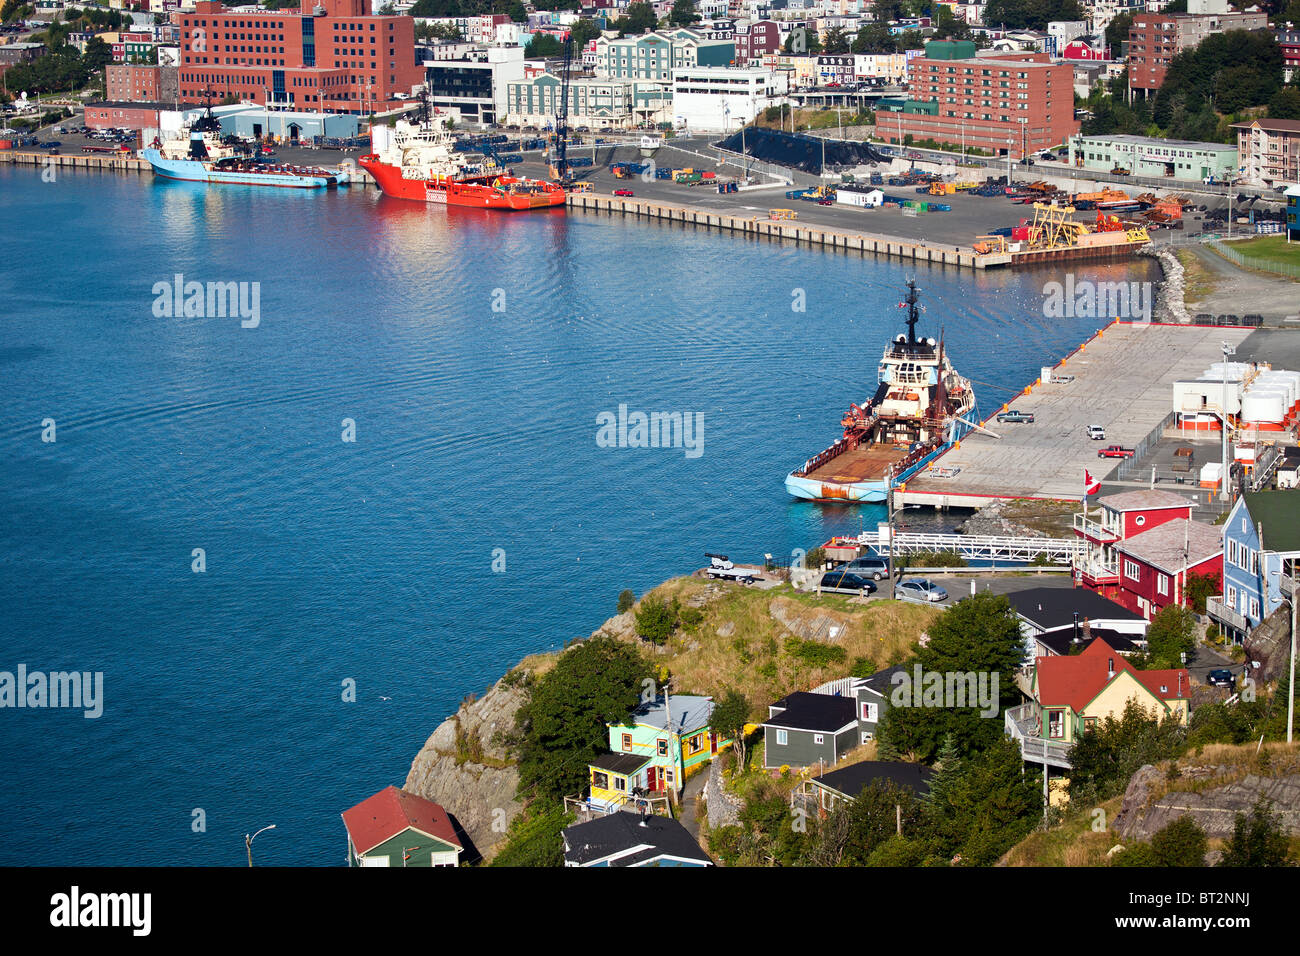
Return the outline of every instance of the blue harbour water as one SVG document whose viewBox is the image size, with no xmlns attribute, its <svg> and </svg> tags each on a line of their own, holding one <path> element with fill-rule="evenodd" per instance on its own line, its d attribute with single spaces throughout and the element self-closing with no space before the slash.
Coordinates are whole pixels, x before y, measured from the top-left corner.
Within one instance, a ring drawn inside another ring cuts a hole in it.
<svg viewBox="0 0 1300 956">
<path fill-rule="evenodd" d="M 243 834 L 276 823 L 256 844 L 258 863 L 341 865 L 347 844 L 338 813 L 389 783 L 400 784 L 424 739 L 469 691 L 481 691 L 521 657 L 589 633 L 611 614 L 620 589 L 642 590 L 699 566 L 707 549 L 751 561 L 875 525 L 880 508 L 825 507 L 788 498 L 783 475 L 836 437 L 843 409 L 873 392 L 880 349 L 899 329 L 902 282 L 915 275 L 927 307 L 922 332 L 943 333 L 956 366 L 973 380 L 985 411 L 1025 384 L 1095 329 L 1096 319 L 1043 319 L 1041 286 L 1052 274 L 942 271 L 641 222 L 556 213 L 505 215 L 404 203 L 358 189 L 319 194 L 203 186 L 68 171 L 46 184 L 36 170 L 0 167 L 0 669 L 103 671 L 105 712 L 96 720 L 70 710 L 0 709 L 0 864 L 243 864 Z M 704 451 L 597 447 L 596 416 L 623 404 L 633 410 L 703 412 Z M 238 317 L 156 317 L 153 286 L 184 280 L 260 283 L 260 325 L 244 329 Z M 1111 279 L 1146 272 L 1146 264 L 1105 267 Z M 56 442 L 42 442 L 42 420 L 56 421 Z M 504 549 L 506 573 L 493 573 L 494 549 Z M 806 294 L 807 312 L 791 311 L 797 288 Z M 205 550 L 206 571 L 191 570 L 196 548 Z M 355 421 L 355 442 L 343 442 L 344 418 Z M 346 680 L 356 681 L 357 702 L 343 701 Z"/>
</svg>

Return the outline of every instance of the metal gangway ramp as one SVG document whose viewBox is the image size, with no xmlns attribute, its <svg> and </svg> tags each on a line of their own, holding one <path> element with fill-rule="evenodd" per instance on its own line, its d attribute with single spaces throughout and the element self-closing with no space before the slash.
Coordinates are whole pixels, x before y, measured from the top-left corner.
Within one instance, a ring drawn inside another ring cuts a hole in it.
<svg viewBox="0 0 1300 956">
<path fill-rule="evenodd" d="M 1085 555 L 1086 542 L 1079 538 L 1070 539 L 1028 536 L 997 536 L 927 533 L 893 532 L 891 545 L 889 535 L 862 534 L 859 538 L 860 543 L 873 549 L 882 556 L 888 556 L 892 549 L 895 554 L 942 552 L 954 553 L 968 560 L 1008 561 L 1030 563 L 1040 558 L 1058 565 L 1068 565 Z"/>
</svg>

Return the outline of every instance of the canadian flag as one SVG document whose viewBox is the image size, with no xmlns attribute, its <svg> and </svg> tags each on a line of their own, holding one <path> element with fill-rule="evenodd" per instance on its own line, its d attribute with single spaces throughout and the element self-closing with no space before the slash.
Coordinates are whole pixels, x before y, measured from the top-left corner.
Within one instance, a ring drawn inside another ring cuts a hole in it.
<svg viewBox="0 0 1300 956">
<path fill-rule="evenodd" d="M 1085 496 L 1095 494 L 1100 491 L 1101 485 L 1100 480 L 1094 478 L 1086 468 L 1085 470 Z"/>
</svg>

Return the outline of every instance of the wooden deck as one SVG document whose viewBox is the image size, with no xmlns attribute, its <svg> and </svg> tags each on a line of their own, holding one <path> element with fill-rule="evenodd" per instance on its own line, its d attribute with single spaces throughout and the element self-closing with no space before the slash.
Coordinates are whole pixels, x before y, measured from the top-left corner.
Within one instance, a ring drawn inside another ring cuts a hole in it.
<svg viewBox="0 0 1300 956">
<path fill-rule="evenodd" d="M 908 448 L 903 446 L 864 444 L 852 450 L 841 454 L 806 476 L 811 480 L 827 482 L 852 483 L 873 480 L 882 480 L 890 466 L 898 463 L 908 455 Z"/>
</svg>

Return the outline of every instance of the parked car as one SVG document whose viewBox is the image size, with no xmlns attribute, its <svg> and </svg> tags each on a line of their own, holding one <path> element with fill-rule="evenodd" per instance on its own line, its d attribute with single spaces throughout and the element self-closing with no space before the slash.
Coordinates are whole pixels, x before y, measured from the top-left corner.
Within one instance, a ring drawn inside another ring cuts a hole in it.
<svg viewBox="0 0 1300 956">
<path fill-rule="evenodd" d="M 613 195 L 617 197 L 634 197 L 634 190 L 623 188 L 613 190 Z"/>
<path fill-rule="evenodd" d="M 896 598 L 908 598 L 930 602 L 941 602 L 949 598 L 946 590 L 927 579 L 917 578 L 910 578 L 899 582 L 895 587 L 894 594 Z"/>
<path fill-rule="evenodd" d="M 998 423 L 1034 423 L 1034 414 L 1028 413 L 1017 410 L 1011 410 L 1000 413 L 995 417 Z"/>
<path fill-rule="evenodd" d="M 835 593 L 858 595 L 865 595 L 873 593 L 877 590 L 875 583 L 868 577 L 840 569 L 826 573 L 822 577 L 819 584 L 819 590 Z"/>
<path fill-rule="evenodd" d="M 1214 686 L 1224 686 L 1230 688 L 1234 688 L 1236 683 L 1235 677 L 1231 670 L 1227 668 L 1209 670 L 1206 680 L 1207 684 Z"/>
<path fill-rule="evenodd" d="M 1238 325 L 1238 317 L 1233 314 L 1221 314 L 1217 316 L 1217 324 L 1222 325 Z"/>
<path fill-rule="evenodd" d="M 862 576 L 868 576 L 877 581 L 881 580 L 889 575 L 889 563 L 887 559 L 871 555 L 863 555 L 854 559 L 844 566 L 842 570 Z"/>
<path fill-rule="evenodd" d="M 1098 451 L 1098 458 L 1130 458 L 1135 456 L 1135 450 L 1116 444 L 1112 444 Z"/>
<path fill-rule="evenodd" d="M 1106 436 L 1104 427 L 1096 425 L 1089 425 L 1087 428 L 1088 437 L 1093 440 L 1105 440 Z"/>
</svg>

